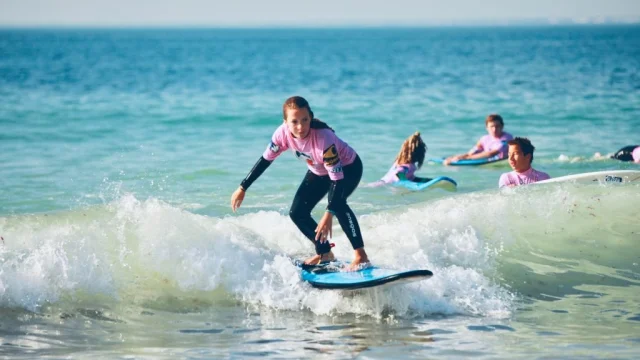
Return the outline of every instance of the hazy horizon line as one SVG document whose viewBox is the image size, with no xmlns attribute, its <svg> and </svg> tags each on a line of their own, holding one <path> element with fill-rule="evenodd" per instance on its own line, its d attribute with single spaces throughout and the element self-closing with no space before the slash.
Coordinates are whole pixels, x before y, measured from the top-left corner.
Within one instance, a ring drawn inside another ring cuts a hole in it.
<svg viewBox="0 0 640 360">
<path fill-rule="evenodd" d="M 628 27 L 640 25 L 640 21 L 633 23 L 557 23 L 553 24 L 537 23 L 502 24 L 404 24 L 400 25 L 396 24 L 355 24 L 351 25 L 343 24 L 323 24 L 301 26 L 297 25 L 219 25 L 173 25 L 169 24 L 147 25 L 101 25 L 79 24 L 68 25 L 58 24 L 18 25 L 6 25 L 0 24 L 0 30 L 53 30 L 58 29 L 62 30 L 66 29 L 71 30 L 93 30 L 124 30 L 128 29 L 137 30 L 152 30 L 156 29 L 160 30 L 164 29 L 169 30 L 222 30 L 226 29 L 231 30 L 271 29 L 276 30 L 280 29 L 284 30 L 289 29 L 309 30 L 318 29 L 401 29 L 456 28 L 515 28 L 538 27 L 544 28 L 563 27 L 604 27 L 611 26 Z"/>
<path fill-rule="evenodd" d="M 597 16 L 593 17 L 573 18 L 569 17 L 537 18 L 489 19 L 463 20 L 435 20 L 407 22 L 386 22 L 382 20 L 365 22 L 342 22 L 321 21 L 309 24 L 289 23 L 229 23 L 207 24 L 171 22 L 161 23 L 119 23 L 115 22 L 91 23 L 63 23 L 59 22 L 43 23 L 0 23 L 0 28 L 128 28 L 254 28 L 379 28 L 389 27 L 398 28 L 443 27 L 460 27 L 479 26 L 484 27 L 537 26 L 600 25 L 640 25 L 640 16 L 615 17 L 611 16 Z"/>
</svg>

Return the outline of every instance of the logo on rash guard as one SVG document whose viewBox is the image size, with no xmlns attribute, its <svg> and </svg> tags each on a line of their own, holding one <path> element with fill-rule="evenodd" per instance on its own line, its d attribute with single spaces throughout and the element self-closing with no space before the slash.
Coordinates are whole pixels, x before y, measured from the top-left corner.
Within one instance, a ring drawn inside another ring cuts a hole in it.
<svg viewBox="0 0 640 360">
<path fill-rule="evenodd" d="M 335 144 L 332 144 L 331 146 L 324 150 L 323 155 L 323 161 L 326 166 L 332 166 L 336 165 L 339 161 L 339 158 L 337 150 Z"/>
<path fill-rule="evenodd" d="M 270 142 L 268 149 L 273 152 L 276 153 L 279 151 L 279 146 L 277 145 L 272 141 L 273 142 Z"/>
<path fill-rule="evenodd" d="M 330 172 L 333 173 L 339 173 L 343 171 L 342 166 L 338 165 L 339 166 L 335 166 L 335 167 L 330 169 Z"/>
<path fill-rule="evenodd" d="M 309 154 L 303 153 L 296 150 L 295 153 L 296 157 L 301 160 L 305 161 L 307 164 L 312 165 L 314 164 L 312 156 Z"/>
</svg>

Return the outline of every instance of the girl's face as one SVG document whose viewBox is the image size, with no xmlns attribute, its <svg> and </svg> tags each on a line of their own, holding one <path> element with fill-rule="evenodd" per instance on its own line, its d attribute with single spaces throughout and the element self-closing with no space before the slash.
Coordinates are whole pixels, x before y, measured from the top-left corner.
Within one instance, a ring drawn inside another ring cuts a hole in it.
<svg viewBox="0 0 640 360">
<path fill-rule="evenodd" d="M 491 121 L 487 123 L 486 128 L 488 132 L 488 134 L 492 136 L 493 137 L 498 138 L 502 136 L 502 132 L 503 126 L 499 122 Z"/>
<path fill-rule="evenodd" d="M 305 138 L 309 134 L 311 121 L 310 115 L 306 107 L 301 109 L 286 109 L 286 116 L 284 122 L 286 123 L 289 130 L 294 137 L 299 138 Z"/>
</svg>

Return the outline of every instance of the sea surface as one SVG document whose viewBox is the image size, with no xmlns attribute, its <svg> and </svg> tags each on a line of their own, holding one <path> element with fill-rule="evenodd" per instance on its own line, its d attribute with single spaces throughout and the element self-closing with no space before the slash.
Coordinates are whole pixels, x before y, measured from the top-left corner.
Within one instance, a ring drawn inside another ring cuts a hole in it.
<svg viewBox="0 0 640 360">
<path fill-rule="evenodd" d="M 0 356 L 15 359 L 46 358 L 329 358 L 471 358 L 492 359 L 605 358 L 632 359 L 640 357 L 640 185 L 553 184 L 498 190 L 499 174 L 510 170 L 507 164 L 484 167 L 446 167 L 426 161 L 418 176 L 451 176 L 459 185 L 456 193 L 437 190 L 414 192 L 393 187 L 360 188 L 348 199 L 360 222 L 369 256 L 375 265 L 403 269 L 428 268 L 435 273 L 429 281 L 350 292 L 317 290 L 302 282 L 292 260 L 309 256 L 313 248 L 288 218 L 289 205 L 306 170 L 305 165 L 286 152 L 253 184 L 237 214 L 230 210 L 230 196 L 265 149 L 275 128 L 282 122 L 282 102 L 292 94 L 307 97 L 316 116 L 325 121 L 358 152 L 364 164 L 363 185 L 384 176 L 406 137 L 419 130 L 429 148 L 427 157 L 439 157 L 467 151 L 485 133 L 484 118 L 498 112 L 505 120 L 505 131 L 530 138 L 536 148 L 533 165 L 554 177 L 601 170 L 640 170 L 640 166 L 606 158 L 619 148 L 640 142 L 640 26 L 327 29 L 0 29 L 0 260 Z M 335 254 L 344 260 L 353 257 L 348 241 L 335 221 Z M 324 199 L 313 214 L 322 215 Z"/>
</svg>

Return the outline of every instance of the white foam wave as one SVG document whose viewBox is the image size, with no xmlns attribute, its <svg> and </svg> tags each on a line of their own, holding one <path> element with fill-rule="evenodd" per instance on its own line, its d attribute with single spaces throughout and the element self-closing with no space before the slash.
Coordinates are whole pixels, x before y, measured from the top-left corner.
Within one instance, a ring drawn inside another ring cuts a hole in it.
<svg viewBox="0 0 640 360">
<path fill-rule="evenodd" d="M 405 269 L 426 268 L 435 272 L 430 280 L 400 286 L 352 292 L 316 290 L 300 280 L 298 270 L 290 260 L 312 254 L 312 244 L 301 235 L 287 216 L 271 210 L 218 218 L 198 215 L 154 199 L 141 201 L 128 194 L 107 205 L 74 212 L 0 218 L 0 230 L 6 241 L 0 252 L 0 307 L 19 307 L 34 311 L 47 304 L 59 302 L 91 302 L 106 298 L 113 302 L 145 306 L 162 306 L 163 299 L 172 299 L 169 306 L 184 306 L 195 301 L 209 307 L 224 306 L 231 299 L 251 306 L 290 311 L 306 311 L 325 315 L 349 313 L 374 316 L 389 314 L 406 317 L 434 314 L 467 314 L 502 317 L 509 316 L 517 302 L 517 296 L 502 281 L 505 263 L 533 258 L 528 254 L 549 254 L 570 259 L 575 244 L 562 243 L 564 237 L 554 237 L 555 246 L 546 246 L 545 238 L 562 228 L 570 228 L 569 236 L 595 232 L 595 226 L 609 234 L 626 233 L 627 218 L 609 214 L 609 210 L 623 205 L 622 200 L 637 200 L 638 194 L 625 187 L 594 187 L 541 186 L 460 195 L 359 217 L 368 253 L 375 265 Z M 334 237 L 336 257 L 351 260 L 352 248 L 336 222 Z M 618 267 L 612 252 L 600 266 Z M 580 221 L 586 216 L 599 219 L 600 225 Z M 630 206 L 625 216 L 635 216 Z M 582 248 L 589 249 L 589 243 L 585 242 Z"/>
</svg>

